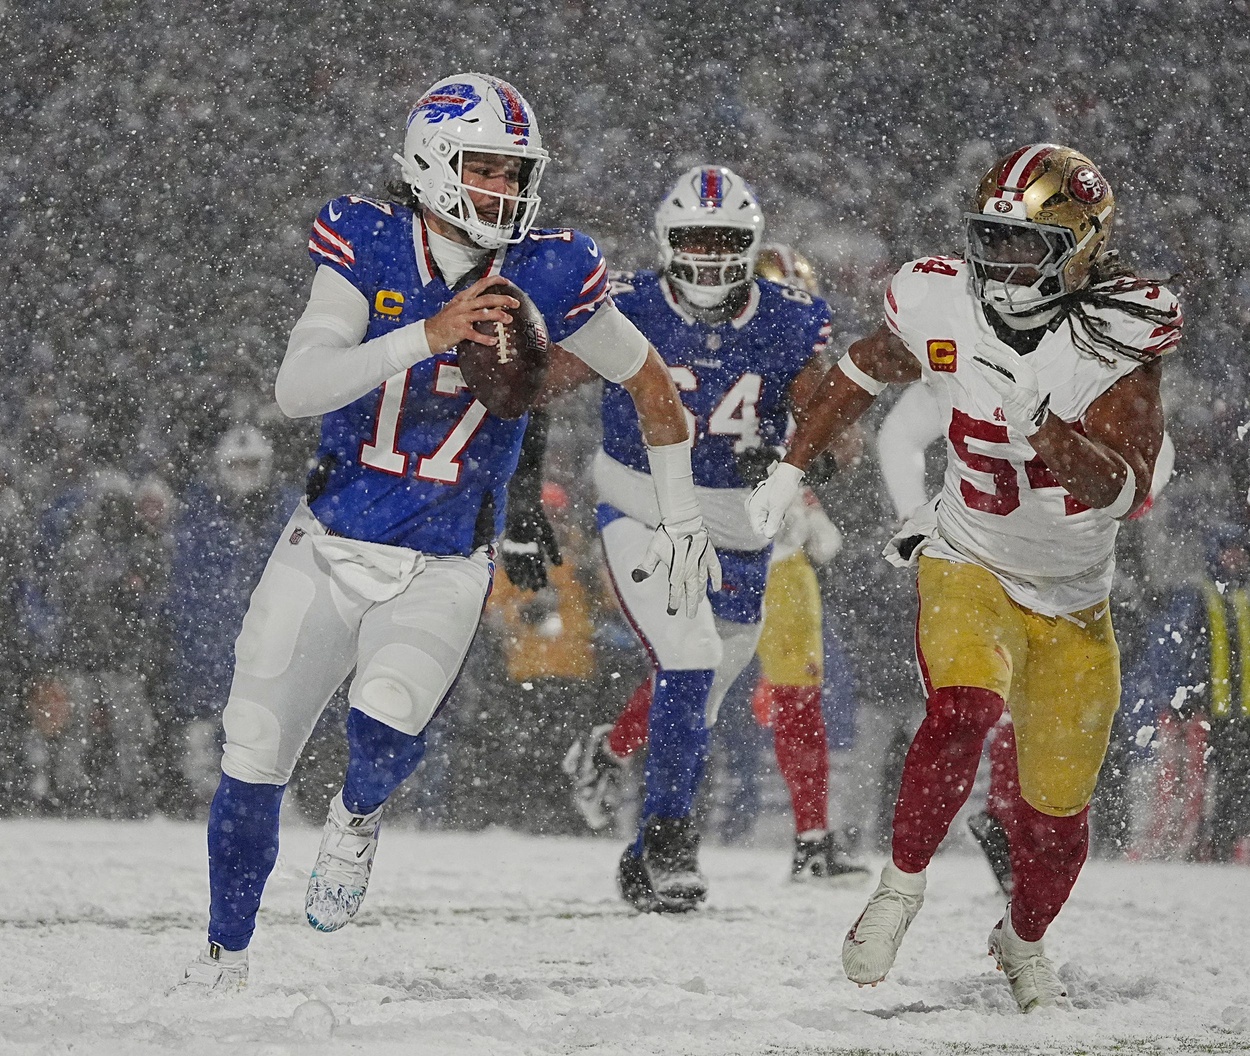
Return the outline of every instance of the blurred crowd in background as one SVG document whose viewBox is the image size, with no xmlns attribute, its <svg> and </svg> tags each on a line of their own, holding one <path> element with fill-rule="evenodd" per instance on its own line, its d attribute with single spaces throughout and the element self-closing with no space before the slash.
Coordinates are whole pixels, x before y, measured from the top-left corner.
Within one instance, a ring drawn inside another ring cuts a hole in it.
<svg viewBox="0 0 1250 1056">
<path fill-rule="evenodd" d="M 235 0 L 187 9 L 169 0 L 50 1 L 10 14 L 0 136 L 0 211 L 6 236 L 0 314 L 0 812 L 119 816 L 200 815 L 213 789 L 234 635 L 269 549 L 301 489 L 318 423 L 283 419 L 272 402 L 272 381 L 313 272 L 304 249 L 308 227 L 323 201 L 350 190 L 384 197 L 408 106 L 432 80 L 475 68 L 510 79 L 535 106 L 551 156 L 540 223 L 587 230 L 617 268 L 653 266 L 650 214 L 672 178 L 694 163 L 726 163 L 751 180 L 765 208 L 769 239 L 792 244 L 814 262 L 836 318 L 835 352 L 878 323 L 881 288 L 895 266 L 922 253 L 961 252 L 960 217 L 991 160 L 1025 141 L 1062 141 L 1092 156 L 1117 192 L 1116 247 L 1142 275 L 1168 279 L 1185 303 L 1185 340 L 1166 365 L 1165 396 L 1176 474 L 1147 516 L 1125 526 L 1114 602 L 1125 666 L 1125 703 L 1093 815 L 1099 852 L 1219 858 L 1250 856 L 1250 643 L 1246 338 L 1250 320 L 1250 157 L 1241 143 L 1250 91 L 1250 9 L 1244 0 L 1192 0 L 1180 25 L 1164 0 L 994 5 L 667 0 L 463 3 L 439 0 L 377 8 Z M 423 823 L 577 832 L 558 765 L 572 738 L 614 714 L 647 666 L 601 575 L 587 465 L 597 440 L 597 395 L 583 391 L 555 407 L 545 500 L 570 560 L 551 588 L 534 596 L 501 586 L 426 762 L 399 804 Z M 820 494 L 846 545 L 822 571 L 828 650 L 826 698 L 834 753 L 835 817 L 854 845 L 880 850 L 898 767 L 922 705 L 912 657 L 912 584 L 878 557 L 896 522 L 871 438 L 858 465 L 834 477 Z M 726 841 L 759 836 L 785 809 L 767 735 L 753 720 L 750 671 L 718 724 L 706 824 Z M 298 800 L 317 819 L 341 778 L 340 738 L 315 736 L 297 774 Z M 322 725 L 343 719 L 337 698 Z"/>
</svg>

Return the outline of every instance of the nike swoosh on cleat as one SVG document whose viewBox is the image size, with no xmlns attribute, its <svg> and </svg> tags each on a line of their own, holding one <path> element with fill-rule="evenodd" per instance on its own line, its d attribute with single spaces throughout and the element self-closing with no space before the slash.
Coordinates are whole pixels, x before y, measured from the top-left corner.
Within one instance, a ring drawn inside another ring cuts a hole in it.
<svg viewBox="0 0 1250 1056">
<path fill-rule="evenodd" d="M 361 858 L 368 849 L 367 845 L 359 851 L 356 855 L 357 859 Z"/>
</svg>

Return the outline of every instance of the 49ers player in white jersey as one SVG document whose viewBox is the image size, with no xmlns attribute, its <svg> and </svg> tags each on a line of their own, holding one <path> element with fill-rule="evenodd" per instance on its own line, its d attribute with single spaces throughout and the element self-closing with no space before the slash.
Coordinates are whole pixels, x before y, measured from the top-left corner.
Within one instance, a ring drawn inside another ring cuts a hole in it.
<svg viewBox="0 0 1250 1056">
<path fill-rule="evenodd" d="M 972 787 L 984 737 L 1009 706 L 1018 744 L 1019 792 L 1010 840 L 1014 895 L 989 942 L 1022 1010 L 1064 1003 L 1067 992 L 1042 948 L 1042 936 L 1071 891 L 1088 850 L 1088 808 L 1120 697 L 1119 659 L 1108 607 L 1118 524 L 1147 498 L 1162 438 L 1161 357 L 1180 341 L 1181 308 L 1169 290 L 1126 273 L 1106 250 L 1115 207 L 1111 189 L 1088 157 L 1063 146 L 1033 143 L 1000 159 L 980 182 L 976 212 L 967 214 L 965 258 L 932 257 L 910 262 L 896 272 L 885 295 L 885 324 L 849 349 L 798 416 L 800 424 L 787 457 L 747 501 L 753 524 L 767 535 L 776 531 L 810 461 L 856 420 L 888 384 L 922 381 L 934 391 L 946 420 L 947 468 L 943 490 L 893 540 L 885 555 L 895 563 L 918 565 L 917 655 L 926 691 L 926 716 L 909 750 L 894 816 L 892 854 L 877 890 L 843 942 L 843 964 L 852 982 L 875 985 L 889 972 L 907 928 L 923 903 L 926 867 Z"/>
</svg>

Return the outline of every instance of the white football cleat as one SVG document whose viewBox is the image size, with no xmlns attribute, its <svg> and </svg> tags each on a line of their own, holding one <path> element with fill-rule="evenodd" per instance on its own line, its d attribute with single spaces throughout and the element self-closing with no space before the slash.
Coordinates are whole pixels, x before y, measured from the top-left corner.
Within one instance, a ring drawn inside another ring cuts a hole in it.
<svg viewBox="0 0 1250 1056">
<path fill-rule="evenodd" d="M 176 985 L 175 989 L 225 991 L 236 990 L 246 986 L 249 968 L 247 948 L 241 951 L 227 951 L 215 943 L 210 942 L 197 958 L 186 967 L 182 980 Z"/>
<path fill-rule="evenodd" d="M 316 862 L 310 877 L 306 898 L 306 913 L 309 924 L 318 931 L 331 932 L 340 929 L 354 917 L 366 893 L 377 844 L 382 806 L 367 816 L 353 814 L 344 806 L 341 789 L 331 803 Z"/>
<path fill-rule="evenodd" d="M 626 763 L 615 756 L 607 746 L 606 739 L 613 727 L 611 723 L 593 727 L 587 737 L 578 739 L 570 748 L 562 764 L 562 769 L 573 781 L 573 803 L 592 831 L 600 831 L 612 822 L 620 796 L 620 786 Z"/>
<path fill-rule="evenodd" d="M 1052 962 L 1044 955 L 1043 940 L 1031 942 L 1022 939 L 1015 933 L 1011 923 L 1011 907 L 1009 902 L 1004 916 L 989 934 L 989 954 L 995 958 L 998 968 L 1006 974 L 1014 997 L 1022 1012 L 1027 1013 L 1041 1007 L 1069 1007 L 1067 990 L 1059 978 Z"/>
<path fill-rule="evenodd" d="M 842 955 L 844 969 L 848 978 L 860 986 L 875 985 L 884 979 L 892 967 L 905 933 L 923 904 L 926 879 L 924 871 L 914 874 L 903 873 L 891 861 L 883 868 L 880 882 L 864 910 L 849 931 L 844 941 Z"/>
</svg>

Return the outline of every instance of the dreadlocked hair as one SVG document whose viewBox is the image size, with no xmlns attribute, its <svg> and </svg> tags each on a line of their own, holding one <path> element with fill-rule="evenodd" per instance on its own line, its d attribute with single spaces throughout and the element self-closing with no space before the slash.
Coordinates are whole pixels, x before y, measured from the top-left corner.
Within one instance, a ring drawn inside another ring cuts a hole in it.
<svg viewBox="0 0 1250 1056">
<path fill-rule="evenodd" d="M 1140 278 L 1119 261 L 1117 253 L 1113 251 L 1103 255 L 1091 268 L 1089 284 L 1065 298 L 1066 317 L 1071 337 L 1076 348 L 1107 364 L 1115 362 L 1108 353 L 1117 353 L 1143 363 L 1151 361 L 1155 357 L 1110 336 L 1111 323 L 1093 312 L 1098 309 L 1113 309 L 1168 330 L 1175 329 L 1179 324 L 1179 315 L 1174 311 L 1124 299 L 1122 295 L 1133 291 L 1155 288 L 1159 283 Z M 1174 275 L 1165 280 L 1169 284 L 1178 278 Z"/>
<path fill-rule="evenodd" d="M 400 180 L 390 180 L 385 186 L 385 190 L 391 200 L 406 207 L 412 211 L 417 212 L 420 204 L 417 196 L 410 184 Z"/>
</svg>

